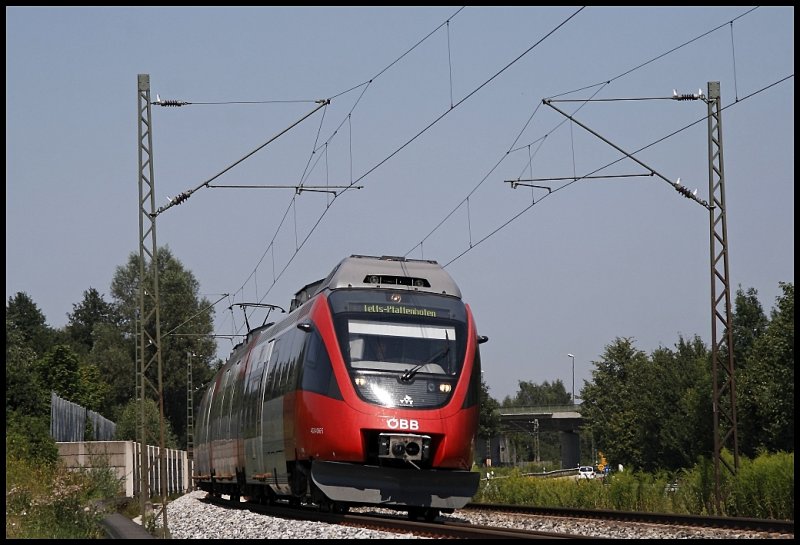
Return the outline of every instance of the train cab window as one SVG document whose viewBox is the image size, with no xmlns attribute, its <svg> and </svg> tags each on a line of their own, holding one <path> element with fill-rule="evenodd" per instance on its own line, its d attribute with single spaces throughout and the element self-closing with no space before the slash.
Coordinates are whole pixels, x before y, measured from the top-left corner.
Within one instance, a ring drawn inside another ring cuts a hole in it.
<svg viewBox="0 0 800 545">
<path fill-rule="evenodd" d="M 455 344 L 457 339 L 455 327 L 432 325 L 365 321 L 367 320 L 349 320 L 348 325 L 349 334 L 350 366 L 355 369 L 390 370 L 406 370 L 409 364 L 422 366 L 417 372 L 447 375 L 457 373 Z"/>
<path fill-rule="evenodd" d="M 349 350 L 350 358 L 351 362 L 358 362 L 362 360 L 364 355 L 364 338 L 359 336 L 351 336 L 351 339 L 349 341 Z"/>
<path fill-rule="evenodd" d="M 343 289 L 333 291 L 328 297 L 341 355 L 349 372 L 352 387 L 360 398 L 366 402 L 386 407 L 413 407 L 417 409 L 434 409 L 444 406 L 452 396 L 463 374 L 468 342 L 467 332 L 468 326 L 465 304 L 457 298 L 432 293 L 404 292 L 400 294 L 390 290 L 370 290 Z"/>
</svg>

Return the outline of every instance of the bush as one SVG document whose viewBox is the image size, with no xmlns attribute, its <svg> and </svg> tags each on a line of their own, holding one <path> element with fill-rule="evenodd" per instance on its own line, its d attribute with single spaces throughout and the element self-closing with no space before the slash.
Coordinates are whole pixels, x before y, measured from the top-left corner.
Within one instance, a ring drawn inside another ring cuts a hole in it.
<svg viewBox="0 0 800 545">
<path fill-rule="evenodd" d="M 49 417 L 33 417 L 22 415 L 12 410 L 8 415 L 8 420 L 6 426 L 6 455 L 18 459 L 35 461 L 46 464 L 51 464 L 56 462 L 58 458 L 58 450 L 55 442 L 50 435 L 49 422 Z"/>
<path fill-rule="evenodd" d="M 31 459 L 22 459 L 6 455 L 6 538 L 98 538 L 106 537 L 99 523 L 104 513 L 97 501 L 114 497 L 121 493 L 121 484 L 110 468 L 76 471 L 70 471 L 58 462 L 46 463 Z"/>
<path fill-rule="evenodd" d="M 694 468 L 676 473 L 660 472 L 653 474 L 634 472 L 615 472 L 602 479 L 576 479 L 572 476 L 556 478 L 546 478 L 522 475 L 518 470 L 493 468 L 494 478 L 482 479 L 480 488 L 472 501 L 487 503 L 502 503 L 551 507 L 584 508 L 704 515 L 716 514 L 714 469 L 713 462 L 707 459 L 700 459 Z M 722 467 L 720 474 L 723 516 L 729 516 L 790 520 L 794 519 L 794 474 L 793 453 L 763 454 L 752 461 L 740 456 L 740 468 L 735 476 Z M 732 468 L 733 460 L 729 453 L 722 451 Z"/>
<path fill-rule="evenodd" d="M 740 457 L 740 467 L 725 504 L 726 513 L 733 516 L 793 520 L 794 496 L 794 474 L 793 453 L 780 452 L 772 455 L 760 453 L 753 461 Z"/>
</svg>

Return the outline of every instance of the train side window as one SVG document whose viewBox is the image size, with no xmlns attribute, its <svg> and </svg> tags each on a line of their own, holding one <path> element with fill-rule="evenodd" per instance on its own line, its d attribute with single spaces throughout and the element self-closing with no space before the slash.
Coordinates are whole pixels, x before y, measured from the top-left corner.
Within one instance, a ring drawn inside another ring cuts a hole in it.
<svg viewBox="0 0 800 545">
<path fill-rule="evenodd" d="M 215 393 L 216 385 L 212 382 L 201 403 L 201 410 L 200 415 L 205 410 L 205 424 L 198 429 L 197 443 L 200 444 L 204 443 L 210 440 L 210 433 L 212 429 L 212 412 L 213 402 L 216 396 Z"/>
<path fill-rule="evenodd" d="M 481 362 L 479 348 L 476 345 L 475 351 L 468 391 L 464 403 L 464 408 L 476 405 L 480 402 L 481 382 Z"/>
<path fill-rule="evenodd" d="M 289 363 L 285 385 L 285 390 L 287 392 L 296 390 L 298 386 L 298 378 L 300 374 L 300 370 L 305 354 L 305 338 L 308 334 L 296 329 L 292 332 L 292 344 L 291 357 Z"/>
<path fill-rule="evenodd" d="M 279 356 L 276 362 L 276 367 L 272 393 L 272 397 L 279 397 L 283 392 L 283 383 L 289 356 L 290 344 L 286 336 L 282 336 L 278 342 L 280 346 Z"/>
<path fill-rule="evenodd" d="M 216 431 L 215 438 L 223 438 L 223 431 L 226 426 L 226 419 L 225 404 L 229 394 L 228 389 L 228 381 L 230 373 L 230 367 L 224 374 L 219 386 L 220 390 L 219 401 L 214 410 L 216 414 Z"/>
<path fill-rule="evenodd" d="M 242 360 L 240 359 L 232 370 L 230 378 L 230 387 L 229 385 L 230 394 L 227 408 L 228 416 L 227 437 L 237 437 L 239 430 L 239 424 L 241 416 L 242 403 L 237 399 L 237 394 L 241 395 L 239 387 L 241 383 L 240 377 Z"/>
<path fill-rule="evenodd" d="M 263 342 L 255 348 L 251 356 L 251 362 L 247 373 L 247 377 L 245 385 L 243 402 L 244 406 L 244 418 L 243 433 L 245 437 L 250 437 L 255 435 L 256 431 L 255 427 L 259 412 L 259 405 L 258 403 L 264 370 L 271 346 L 271 343 Z"/>
<path fill-rule="evenodd" d="M 281 338 L 282 346 L 282 354 L 280 368 L 280 374 L 278 380 L 278 390 L 276 395 L 283 395 L 287 389 L 287 381 L 292 359 L 292 343 L 295 330 L 291 329 L 284 334 Z"/>
<path fill-rule="evenodd" d="M 289 391 L 295 389 L 296 385 L 296 366 L 300 350 L 305 333 L 295 329 L 290 329 L 281 336 L 281 354 L 279 374 L 276 380 L 276 396 L 284 394 Z"/>
<path fill-rule="evenodd" d="M 301 389 L 327 395 L 329 394 L 329 386 L 331 381 L 332 371 L 332 367 L 330 359 L 321 337 L 316 330 L 307 335 L 307 338 L 301 380 Z"/>
<path fill-rule="evenodd" d="M 307 334 L 298 330 L 296 333 L 296 338 L 294 344 L 296 352 L 296 358 L 292 372 L 290 383 L 290 390 L 295 390 L 299 388 L 300 380 L 306 354 L 306 338 Z"/>
<path fill-rule="evenodd" d="M 264 369 L 262 372 L 262 381 L 260 393 L 261 399 L 261 404 L 271 398 L 270 394 L 269 385 L 271 381 L 271 377 L 274 371 L 273 363 L 271 357 L 274 350 L 275 340 L 270 340 L 267 345 L 267 349 L 264 353 Z M 261 408 L 259 408 L 259 413 L 256 418 L 257 426 L 260 425 L 260 412 Z"/>
<path fill-rule="evenodd" d="M 272 399 L 279 395 L 279 390 L 280 364 L 281 360 L 280 355 L 283 350 L 283 339 L 279 338 L 274 341 L 272 352 L 269 362 L 269 368 L 267 380 L 265 387 L 265 399 Z"/>
</svg>

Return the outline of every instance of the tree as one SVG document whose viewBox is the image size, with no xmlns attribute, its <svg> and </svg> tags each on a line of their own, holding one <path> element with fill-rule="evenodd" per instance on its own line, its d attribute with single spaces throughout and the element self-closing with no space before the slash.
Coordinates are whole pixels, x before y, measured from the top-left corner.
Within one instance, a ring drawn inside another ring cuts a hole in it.
<svg viewBox="0 0 800 545">
<path fill-rule="evenodd" d="M 663 347 L 658 348 L 649 356 L 634 347 L 631 339 L 618 339 L 607 347 L 602 360 L 594 363 L 597 367 L 592 373 L 593 383 L 585 385 L 582 395 L 584 401 L 581 412 L 596 441 L 597 448 L 606 454 L 608 459 L 638 469 L 649 471 L 664 469 L 674 470 L 692 465 L 700 456 L 709 456 L 713 447 L 713 432 L 711 406 L 711 377 L 709 352 L 698 335 L 689 341 L 680 336 L 674 350 Z"/>
<path fill-rule="evenodd" d="M 183 445 L 186 439 L 187 397 L 187 367 L 188 353 L 193 353 L 192 362 L 193 384 L 204 384 L 212 379 L 214 372 L 209 365 L 216 348 L 212 335 L 214 308 L 207 299 L 199 295 L 199 284 L 192 273 L 184 268 L 181 262 L 165 246 L 157 250 L 159 278 L 161 350 L 164 410 L 165 414 Z M 135 333 L 139 304 L 139 254 L 131 253 L 125 265 L 117 268 L 111 286 L 111 294 L 120 313 L 122 331 Z M 137 339 L 133 336 L 129 345 L 131 360 L 135 361 Z M 155 324 L 153 319 L 143 325 L 155 339 Z M 146 347 L 144 357 L 149 359 L 154 355 L 150 347 Z M 152 275 L 148 273 L 148 278 L 144 285 L 144 290 L 154 290 L 148 283 Z M 150 365 L 150 370 L 155 373 L 157 365 Z M 156 377 L 150 377 L 153 383 L 157 383 Z M 151 267 L 153 263 L 146 263 L 146 267 Z"/>
<path fill-rule="evenodd" d="M 104 404 L 104 400 L 108 398 L 111 387 L 103 378 L 102 374 L 98 366 L 94 364 L 84 363 L 79 366 L 78 375 L 79 382 L 78 395 L 74 402 L 90 410 L 103 414 Z"/>
<path fill-rule="evenodd" d="M 680 392 L 675 405 L 669 414 L 668 423 L 661 438 L 669 452 L 666 456 L 664 465 L 670 469 L 692 466 L 702 456 L 709 456 L 714 447 L 713 438 L 712 374 L 710 364 L 711 353 L 697 335 L 690 341 L 685 341 L 681 335 L 676 346 L 674 370 L 671 380 L 678 385 Z M 669 462 L 682 459 L 681 463 Z"/>
<path fill-rule="evenodd" d="M 36 352 L 22 339 L 22 333 L 14 327 L 11 321 L 6 320 L 6 422 L 10 421 L 14 412 L 32 417 L 49 418 L 50 411 L 49 402 L 49 391 L 44 386 L 38 373 Z"/>
<path fill-rule="evenodd" d="M 769 322 L 761 336 L 754 340 L 752 349 L 747 354 L 747 358 L 742 370 L 737 372 L 739 401 L 737 416 L 742 432 L 740 442 L 742 453 L 753 457 L 761 448 L 772 452 L 794 450 L 794 284 L 781 282 L 782 295 L 777 298 L 776 307 L 772 310 Z"/>
<path fill-rule="evenodd" d="M 95 342 L 95 327 L 99 324 L 111 324 L 115 322 L 115 312 L 112 304 L 106 302 L 101 294 L 95 289 L 91 287 L 83 293 L 83 300 L 78 304 L 73 304 L 73 312 L 68 314 L 69 323 L 66 327 L 69 338 L 79 347 L 80 353 L 87 353 L 91 351 Z"/>
<path fill-rule="evenodd" d="M 481 375 L 480 407 L 479 428 L 478 436 L 486 438 L 491 438 L 498 434 L 500 427 L 500 421 L 499 404 L 489 393 L 489 388 Z"/>
<path fill-rule="evenodd" d="M 135 397 L 135 359 L 134 336 L 133 332 L 125 332 L 118 326 L 105 323 L 97 323 L 93 330 L 94 342 L 91 351 L 86 358 L 87 365 L 93 365 L 98 369 L 100 376 L 107 387 L 106 395 L 102 398 L 100 408 L 94 410 L 112 420 L 117 420 L 124 406 Z"/>
<path fill-rule="evenodd" d="M 651 426 L 651 433 L 646 434 L 647 447 L 643 449 L 642 468 L 653 471 L 660 469 L 675 470 L 693 465 L 701 454 L 708 456 L 713 446 L 713 436 L 709 352 L 697 335 L 690 342 L 680 336 L 675 351 L 664 348 L 656 349 L 652 355 L 651 377 L 644 377 L 642 387 L 650 390 L 650 403 L 644 412 L 649 415 L 648 420 L 641 425 Z"/>
<path fill-rule="evenodd" d="M 519 389 L 514 398 L 505 398 L 503 406 L 508 407 L 520 407 L 569 405 L 571 398 L 570 394 L 566 390 L 562 381 L 558 379 L 552 383 L 546 381 L 541 384 L 537 384 L 527 381 L 518 381 Z"/>
<path fill-rule="evenodd" d="M 49 434 L 50 404 L 49 390 L 44 387 L 38 371 L 36 351 L 23 338 L 23 333 L 7 318 L 6 328 L 6 457 L 35 461 L 54 462 L 58 454 L 55 444 Z"/>
<path fill-rule="evenodd" d="M 734 368 L 744 368 L 747 364 L 756 341 L 764 334 L 769 322 L 757 297 L 757 292 L 753 287 L 744 292 L 740 285 L 736 293 L 734 308 L 734 313 L 732 317 L 732 329 L 734 349 Z"/>
<path fill-rule="evenodd" d="M 46 386 L 63 398 L 74 402 L 81 397 L 79 374 L 79 364 L 78 357 L 70 346 L 61 344 L 53 347 L 38 363 L 39 375 Z"/>
<path fill-rule="evenodd" d="M 116 423 L 115 439 L 125 441 L 138 441 L 137 426 L 141 412 L 141 404 L 135 400 L 131 400 L 123 409 Z M 158 445 L 160 441 L 160 409 L 153 399 L 145 399 L 145 421 L 146 445 Z M 165 448 L 177 449 L 182 448 L 178 443 L 168 419 L 165 423 Z"/>
<path fill-rule="evenodd" d="M 29 295 L 24 292 L 18 292 L 13 297 L 9 297 L 7 304 L 6 319 L 8 323 L 7 328 L 19 333 L 18 342 L 30 347 L 39 355 L 44 354 L 50 347 L 53 342 L 54 331 L 46 325 L 46 320 L 44 315 Z"/>
<path fill-rule="evenodd" d="M 648 359 L 645 353 L 635 348 L 631 338 L 616 338 L 614 342 L 607 346 L 601 360 L 594 363 L 596 369 L 592 371 L 593 382 L 585 385 L 581 392 L 582 402 L 581 412 L 595 438 L 597 448 L 603 451 L 610 460 L 626 461 L 636 466 L 641 463 L 643 434 L 640 428 L 642 424 L 638 419 L 640 412 L 651 409 L 651 405 L 640 405 L 648 395 L 643 391 L 640 396 L 639 388 L 643 385 L 638 382 L 644 376 L 636 369 L 645 365 Z"/>
</svg>

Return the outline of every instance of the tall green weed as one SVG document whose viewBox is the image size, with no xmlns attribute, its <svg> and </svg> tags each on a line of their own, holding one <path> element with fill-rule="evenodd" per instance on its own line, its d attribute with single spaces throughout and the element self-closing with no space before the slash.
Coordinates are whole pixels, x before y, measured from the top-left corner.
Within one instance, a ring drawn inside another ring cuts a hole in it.
<svg viewBox="0 0 800 545">
<path fill-rule="evenodd" d="M 121 494 L 121 484 L 109 468 L 88 470 L 70 471 L 58 463 L 48 464 L 6 457 L 6 538 L 98 538 L 105 537 L 99 522 L 105 514 L 98 500 L 113 498 Z"/>
<path fill-rule="evenodd" d="M 576 479 L 574 475 L 555 478 L 525 475 L 515 469 L 493 468 L 494 478 L 482 479 L 480 488 L 473 501 L 480 503 L 502 503 L 539 506 L 706 515 L 716 514 L 716 499 L 713 461 L 702 459 L 692 468 L 675 473 L 661 472 L 654 474 L 638 472 L 615 472 L 602 479 Z M 741 457 L 738 471 L 735 476 L 722 466 L 720 482 L 722 515 L 727 516 L 794 520 L 794 474 L 793 453 L 764 454 L 753 460 Z M 723 451 L 723 457 L 733 468 L 733 460 L 729 453 Z"/>
</svg>

